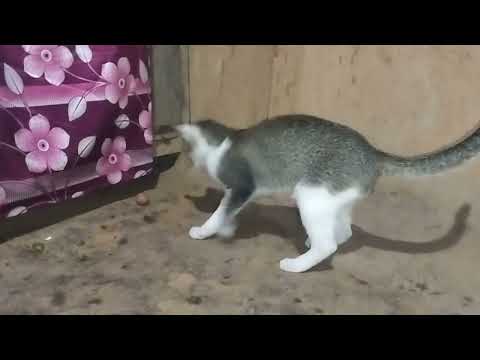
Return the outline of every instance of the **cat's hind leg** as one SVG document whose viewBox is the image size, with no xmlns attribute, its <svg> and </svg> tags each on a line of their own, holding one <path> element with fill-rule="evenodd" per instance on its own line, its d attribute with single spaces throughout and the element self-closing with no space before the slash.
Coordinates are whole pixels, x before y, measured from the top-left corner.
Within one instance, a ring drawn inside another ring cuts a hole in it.
<svg viewBox="0 0 480 360">
<path fill-rule="evenodd" d="M 349 203 L 338 211 L 338 219 L 335 223 L 335 240 L 338 246 L 344 243 L 352 236 L 351 223 L 352 225 L 352 212 L 354 203 Z M 311 246 L 311 239 L 307 236 L 305 243 L 305 247 L 310 248 Z"/>
<path fill-rule="evenodd" d="M 352 203 L 359 197 L 359 191 L 353 188 L 333 195 L 329 190 L 322 186 L 298 185 L 295 190 L 295 195 L 297 199 L 302 221 L 308 235 L 310 242 L 310 249 L 303 254 L 295 258 L 287 258 L 280 261 L 280 268 L 285 271 L 292 272 L 304 272 L 315 266 L 330 256 L 337 250 L 338 224 L 339 220 L 345 223 L 345 219 L 341 220 L 341 211 L 347 204 Z M 345 226 L 340 227 L 344 232 L 338 240 L 343 239 L 347 234 Z"/>
<path fill-rule="evenodd" d="M 346 242 L 352 235 L 351 225 L 352 223 L 352 213 L 354 202 L 352 202 L 347 204 L 339 210 L 338 215 L 338 220 L 336 224 L 335 231 L 335 240 L 338 246 Z"/>
</svg>

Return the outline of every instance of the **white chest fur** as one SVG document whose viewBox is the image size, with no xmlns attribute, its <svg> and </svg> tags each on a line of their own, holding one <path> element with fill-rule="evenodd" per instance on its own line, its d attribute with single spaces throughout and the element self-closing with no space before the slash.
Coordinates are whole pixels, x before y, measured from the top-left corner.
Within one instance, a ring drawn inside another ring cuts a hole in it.
<svg viewBox="0 0 480 360">
<path fill-rule="evenodd" d="M 219 166 L 224 155 L 230 148 L 232 144 L 231 140 L 227 138 L 220 145 L 216 146 L 210 145 L 197 126 L 188 124 L 184 124 L 176 127 L 180 132 L 186 141 L 190 143 L 192 147 L 191 157 L 193 162 L 196 167 L 204 167 L 210 177 L 219 182 L 217 175 Z"/>
<path fill-rule="evenodd" d="M 227 138 L 217 147 L 210 147 L 210 151 L 206 159 L 206 168 L 209 175 L 214 179 L 218 181 L 218 170 L 222 159 L 226 152 L 230 149 L 231 145 L 231 140 Z"/>
</svg>

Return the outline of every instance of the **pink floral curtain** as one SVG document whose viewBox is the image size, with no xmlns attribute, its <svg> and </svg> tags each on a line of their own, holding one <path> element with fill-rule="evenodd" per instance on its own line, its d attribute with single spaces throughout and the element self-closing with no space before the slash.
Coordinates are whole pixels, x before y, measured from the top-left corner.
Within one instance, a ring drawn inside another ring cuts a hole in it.
<svg viewBox="0 0 480 360">
<path fill-rule="evenodd" d="M 120 45 L 0 45 L 0 218 L 17 216 L 27 213 L 33 208 L 45 206 L 81 196 L 88 192 L 136 179 L 151 172 L 154 154 L 153 148 L 151 87 L 150 78 L 150 50 L 148 46 Z"/>
</svg>

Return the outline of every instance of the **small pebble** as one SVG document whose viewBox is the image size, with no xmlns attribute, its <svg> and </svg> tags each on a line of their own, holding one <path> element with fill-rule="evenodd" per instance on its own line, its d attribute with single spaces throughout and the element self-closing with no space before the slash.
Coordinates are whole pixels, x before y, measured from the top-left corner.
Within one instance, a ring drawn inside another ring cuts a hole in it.
<svg viewBox="0 0 480 360">
<path fill-rule="evenodd" d="M 34 243 L 32 247 L 32 250 L 37 253 L 43 253 L 45 249 L 45 246 L 43 244 L 39 243 Z"/>
<path fill-rule="evenodd" d="M 142 206 L 147 206 L 149 204 L 149 200 L 147 196 L 143 193 L 136 195 L 136 201 L 137 205 Z"/>
<path fill-rule="evenodd" d="M 189 296 L 191 297 L 187 298 L 187 302 L 191 304 L 197 305 L 201 303 L 202 301 L 201 297 L 197 296 Z"/>
<path fill-rule="evenodd" d="M 154 217 L 150 215 L 145 215 L 143 218 L 144 222 L 147 222 L 145 223 L 151 224 L 155 223 L 155 217 Z"/>
<path fill-rule="evenodd" d="M 90 300 L 89 299 L 88 304 L 94 305 L 98 305 L 102 303 L 102 299 L 98 298 L 95 298 Z"/>
<path fill-rule="evenodd" d="M 83 254 L 84 255 L 82 255 L 77 259 L 81 262 L 84 262 L 88 260 L 89 259 L 88 256 L 87 256 Z"/>
</svg>

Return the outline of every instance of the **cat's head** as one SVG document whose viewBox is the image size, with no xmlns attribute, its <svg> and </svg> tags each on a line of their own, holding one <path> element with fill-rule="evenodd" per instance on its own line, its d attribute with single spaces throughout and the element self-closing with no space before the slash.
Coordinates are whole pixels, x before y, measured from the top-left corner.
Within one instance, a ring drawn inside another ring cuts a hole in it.
<svg viewBox="0 0 480 360">
<path fill-rule="evenodd" d="M 234 132 L 234 130 L 225 126 L 214 120 L 209 119 L 191 123 L 193 124 L 183 124 L 175 126 L 175 128 L 179 133 L 186 143 L 185 151 L 189 154 L 195 166 L 201 166 L 205 164 L 208 157 L 212 152 L 216 148 L 228 137 Z"/>
</svg>

